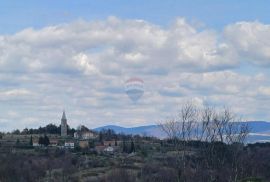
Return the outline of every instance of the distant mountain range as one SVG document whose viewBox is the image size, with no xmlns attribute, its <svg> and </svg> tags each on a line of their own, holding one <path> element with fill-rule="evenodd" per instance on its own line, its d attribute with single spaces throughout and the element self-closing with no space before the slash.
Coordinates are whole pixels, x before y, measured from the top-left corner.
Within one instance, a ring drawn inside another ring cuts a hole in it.
<svg viewBox="0 0 270 182">
<path fill-rule="evenodd" d="M 136 134 L 140 135 L 153 136 L 161 138 L 165 137 L 165 135 L 160 129 L 158 125 L 151 125 L 143 126 L 128 128 L 123 127 L 114 125 L 109 125 L 105 126 L 94 129 L 96 131 L 101 131 L 103 129 L 111 129 L 115 131 L 116 133 L 120 133 L 136 135 Z"/>
<path fill-rule="evenodd" d="M 116 133 L 120 133 L 136 135 L 136 134 L 141 135 L 152 136 L 160 138 L 162 138 L 166 137 L 166 134 L 162 131 L 161 131 L 159 126 L 157 125 L 153 125 L 143 126 L 128 128 L 123 127 L 114 125 L 106 125 L 108 126 L 104 126 L 93 129 L 96 131 L 100 131 L 103 129 L 111 129 L 115 131 Z M 262 121 L 248 121 L 249 125 L 251 129 L 250 135 L 248 137 L 247 142 L 251 143 L 258 142 L 270 142 L 270 122 Z"/>
</svg>

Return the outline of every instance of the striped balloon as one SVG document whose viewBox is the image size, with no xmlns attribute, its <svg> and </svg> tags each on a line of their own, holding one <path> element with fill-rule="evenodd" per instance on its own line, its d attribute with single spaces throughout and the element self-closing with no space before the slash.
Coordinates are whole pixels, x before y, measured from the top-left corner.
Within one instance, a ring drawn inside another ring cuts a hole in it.
<svg viewBox="0 0 270 182">
<path fill-rule="evenodd" d="M 144 93 L 144 83 L 142 79 L 138 78 L 134 78 L 136 77 L 128 79 L 125 83 L 125 90 L 129 98 L 135 103 L 141 98 Z"/>
</svg>

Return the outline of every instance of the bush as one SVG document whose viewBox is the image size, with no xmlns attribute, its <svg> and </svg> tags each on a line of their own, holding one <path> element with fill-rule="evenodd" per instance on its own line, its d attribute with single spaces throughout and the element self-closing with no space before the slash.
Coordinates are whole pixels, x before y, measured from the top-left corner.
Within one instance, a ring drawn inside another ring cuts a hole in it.
<svg viewBox="0 0 270 182">
<path fill-rule="evenodd" d="M 117 169 L 112 170 L 104 179 L 100 180 L 102 181 L 107 182 L 135 182 L 136 180 L 136 176 L 131 172 L 121 168 Z"/>
<path fill-rule="evenodd" d="M 240 181 L 242 182 L 262 182 L 262 180 L 258 178 L 250 177 L 252 178 L 247 178 Z"/>
<path fill-rule="evenodd" d="M 140 178 L 145 182 L 153 182 L 151 181 L 160 182 L 177 182 L 178 180 L 177 172 L 175 169 L 166 167 L 160 167 L 160 164 L 156 163 L 149 163 L 151 164 L 146 164 L 142 169 L 142 171 L 140 175 Z"/>
</svg>

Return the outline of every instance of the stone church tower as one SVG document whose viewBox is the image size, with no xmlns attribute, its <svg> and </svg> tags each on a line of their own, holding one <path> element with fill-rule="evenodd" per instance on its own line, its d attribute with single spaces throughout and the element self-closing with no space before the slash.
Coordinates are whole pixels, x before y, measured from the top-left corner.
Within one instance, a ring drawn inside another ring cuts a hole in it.
<svg viewBox="0 0 270 182">
<path fill-rule="evenodd" d="M 62 115 L 61 122 L 61 137 L 66 137 L 67 135 L 67 121 L 65 113 L 65 112 L 64 110 Z"/>
</svg>

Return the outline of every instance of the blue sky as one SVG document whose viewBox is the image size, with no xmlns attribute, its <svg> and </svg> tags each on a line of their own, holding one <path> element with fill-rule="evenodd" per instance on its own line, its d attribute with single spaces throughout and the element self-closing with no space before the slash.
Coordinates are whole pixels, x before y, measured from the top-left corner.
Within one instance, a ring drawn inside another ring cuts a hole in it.
<svg viewBox="0 0 270 182">
<path fill-rule="evenodd" d="M 160 0 L 150 0 L 146 1 L 142 0 L 131 1 L 115 0 L 108 0 L 90 1 L 86 0 L 72 1 L 65 1 L 61 0 L 57 1 L 53 0 L 42 1 L 28 0 L 24 1 L 16 0 L 6 1 L 1 2 L 0 15 L 0 32 L 9 34 L 28 27 L 36 27 L 38 28 L 54 24 L 63 23 L 76 20 L 81 18 L 86 20 L 103 19 L 109 16 L 116 16 L 121 18 L 136 19 L 142 19 L 161 25 L 166 25 L 171 22 L 177 17 L 186 17 L 188 20 L 201 22 L 210 27 L 219 29 L 230 23 L 240 21 L 252 21 L 257 20 L 268 24 L 270 20 L 269 9 L 269 2 L 265 0 L 258 1 L 254 0 L 239 1 L 227 0 L 229 1 L 215 0 L 197 0 L 193 1 L 185 0 L 170 0 L 166 1 Z"/>
<path fill-rule="evenodd" d="M 66 110 L 69 124 L 73 127 L 83 124 L 91 128 L 109 124 L 115 124 L 125 126 L 135 126 L 153 124 L 172 116 L 176 114 L 179 107 L 188 100 L 193 100 L 198 106 L 202 107 L 207 104 L 219 107 L 227 106 L 247 120 L 270 120 L 270 82 L 269 78 L 270 58 L 270 25 L 269 2 L 252 0 L 240 1 L 207 1 L 203 0 L 191 1 L 172 1 L 144 0 L 130 1 L 110 0 L 88 1 L 84 0 L 70 1 L 56 0 L 38 1 L 14 1 L 0 2 L 0 130 L 11 130 L 16 128 L 35 127 L 52 123 L 59 124 L 62 110 Z M 144 81 L 144 95 L 134 104 L 125 93 L 125 81 L 133 77 L 138 77 Z"/>
</svg>

